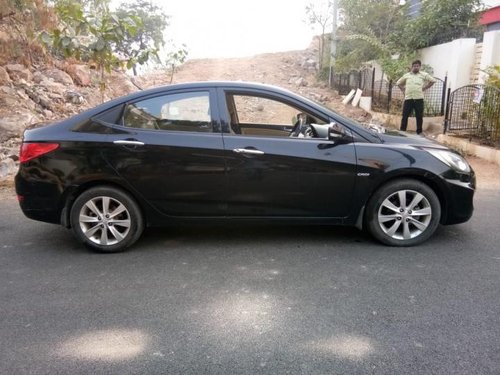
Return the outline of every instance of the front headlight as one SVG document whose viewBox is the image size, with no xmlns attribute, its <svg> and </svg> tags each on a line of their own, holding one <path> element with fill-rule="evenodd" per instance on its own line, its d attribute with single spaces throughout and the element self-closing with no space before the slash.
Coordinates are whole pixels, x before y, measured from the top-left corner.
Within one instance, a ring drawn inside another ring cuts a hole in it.
<svg viewBox="0 0 500 375">
<path fill-rule="evenodd" d="M 462 157 L 458 154 L 449 150 L 429 149 L 426 148 L 425 150 L 438 159 L 447 165 L 461 173 L 470 173 L 471 169 L 467 161 Z"/>
</svg>

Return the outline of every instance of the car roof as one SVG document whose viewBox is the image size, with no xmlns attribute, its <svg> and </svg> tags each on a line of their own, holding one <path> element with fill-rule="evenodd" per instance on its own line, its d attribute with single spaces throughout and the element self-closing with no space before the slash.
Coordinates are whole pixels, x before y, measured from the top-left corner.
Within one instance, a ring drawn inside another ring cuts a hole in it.
<svg viewBox="0 0 500 375">
<path fill-rule="evenodd" d="M 130 100 L 145 95 L 158 93 L 168 91 L 176 91 L 174 90 L 213 88 L 217 87 L 222 88 L 264 90 L 298 97 L 297 94 L 289 90 L 273 85 L 254 82 L 242 81 L 200 81 L 196 82 L 191 82 L 168 85 L 164 85 L 139 91 L 116 99 L 122 99 L 130 98 Z"/>
</svg>

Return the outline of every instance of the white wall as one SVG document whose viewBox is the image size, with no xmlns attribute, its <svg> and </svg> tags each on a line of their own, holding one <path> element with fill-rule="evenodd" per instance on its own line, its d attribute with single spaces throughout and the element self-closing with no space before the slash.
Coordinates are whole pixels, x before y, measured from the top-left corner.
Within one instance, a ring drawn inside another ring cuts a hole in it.
<svg viewBox="0 0 500 375">
<path fill-rule="evenodd" d="M 500 29 L 495 31 L 491 31 L 484 33 L 483 42 L 483 47 L 480 65 L 479 83 L 484 83 L 485 77 L 486 79 L 486 74 L 482 71 L 488 67 L 494 65 L 500 65 Z"/>
<path fill-rule="evenodd" d="M 430 65 L 433 69 L 433 75 L 441 79 L 448 77 L 447 87 L 452 89 L 452 91 L 466 85 L 470 84 L 471 80 L 471 76 L 476 60 L 476 40 L 473 38 L 464 38 L 455 40 L 451 42 L 438 45 L 419 50 L 418 55 L 423 64 Z M 484 33 L 480 63 L 480 69 L 483 70 L 492 65 L 500 65 L 500 30 L 485 32 Z M 375 61 L 371 61 L 370 64 L 376 68 L 376 81 L 381 79 L 382 67 Z M 481 72 L 479 76 L 479 83 L 484 83 L 486 74 Z"/>
<path fill-rule="evenodd" d="M 374 60 L 370 62 L 372 68 L 375 68 L 375 77 L 374 81 L 376 82 L 382 80 L 384 77 L 387 81 L 387 76 L 383 76 L 383 69 L 381 65 L 375 60 Z"/>
<path fill-rule="evenodd" d="M 474 64 L 475 52 L 475 46 L 476 42 L 474 38 L 464 38 L 455 40 L 451 42 L 430 47 L 420 50 L 419 55 L 422 63 L 430 65 L 434 71 L 434 76 L 443 79 L 446 75 L 448 78 L 448 86 L 452 91 L 462 86 L 470 84 L 470 75 Z"/>
</svg>

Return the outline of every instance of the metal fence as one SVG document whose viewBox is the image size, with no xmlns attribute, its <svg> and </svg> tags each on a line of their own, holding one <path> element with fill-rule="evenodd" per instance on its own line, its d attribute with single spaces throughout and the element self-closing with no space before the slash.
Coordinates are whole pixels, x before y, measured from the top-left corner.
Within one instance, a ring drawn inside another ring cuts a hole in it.
<svg viewBox="0 0 500 375">
<path fill-rule="evenodd" d="M 450 94 L 446 109 L 445 126 L 444 131 L 470 137 L 475 137 L 480 139 L 485 143 L 492 145 L 497 145 L 500 141 L 500 89 L 495 87 L 481 84 L 474 84 L 461 87 Z"/>
<path fill-rule="evenodd" d="M 382 79 L 375 81 L 376 71 L 374 67 L 373 69 L 365 69 L 344 74 L 332 74 L 331 86 L 338 91 L 340 95 L 346 95 L 352 90 L 361 89 L 365 96 L 371 96 L 372 100 L 372 109 L 379 112 L 392 113 L 401 114 L 404 100 L 404 96 L 401 90 L 390 80 L 384 79 L 384 75 L 382 72 Z M 436 83 L 424 93 L 424 116 L 443 116 L 445 112 L 447 81 L 446 76 L 444 80 L 436 78 Z"/>
<path fill-rule="evenodd" d="M 346 73 L 334 74 L 332 77 L 332 87 L 338 90 L 339 95 L 345 95 L 349 93 L 353 89 L 359 88 L 360 82 L 360 72 L 356 71 L 349 72 L 351 73 Z"/>
</svg>

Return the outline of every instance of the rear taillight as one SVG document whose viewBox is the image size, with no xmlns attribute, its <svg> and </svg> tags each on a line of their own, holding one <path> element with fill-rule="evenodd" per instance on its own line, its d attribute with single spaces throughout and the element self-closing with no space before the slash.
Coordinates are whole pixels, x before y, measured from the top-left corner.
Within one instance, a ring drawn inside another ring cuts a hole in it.
<svg viewBox="0 0 500 375">
<path fill-rule="evenodd" d="M 24 143 L 21 145 L 20 156 L 20 163 L 24 163 L 30 160 L 38 157 L 54 150 L 59 147 L 59 143 Z"/>
</svg>

